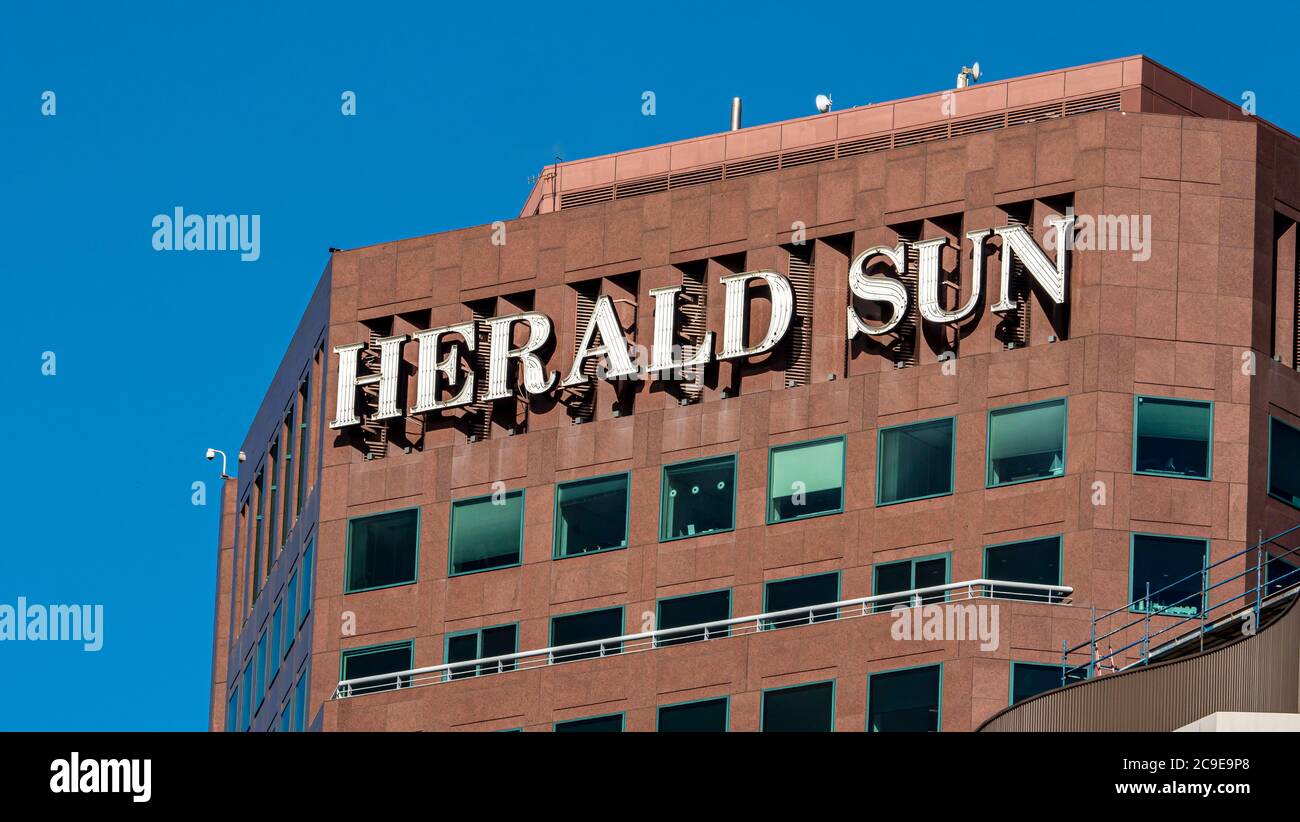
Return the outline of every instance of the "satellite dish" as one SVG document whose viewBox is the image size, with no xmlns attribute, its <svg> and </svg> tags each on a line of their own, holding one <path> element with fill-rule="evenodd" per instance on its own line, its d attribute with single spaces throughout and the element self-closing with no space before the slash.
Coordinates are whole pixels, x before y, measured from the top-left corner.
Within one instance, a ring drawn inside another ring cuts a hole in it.
<svg viewBox="0 0 1300 822">
<path fill-rule="evenodd" d="M 825 113 L 830 111 L 832 106 L 832 99 L 830 95 L 822 94 L 817 94 L 815 100 L 815 104 L 819 113 Z"/>
<path fill-rule="evenodd" d="M 971 67 L 972 80 L 973 78 L 976 82 L 980 79 L 981 73 L 980 65 L 977 60 Z"/>
</svg>

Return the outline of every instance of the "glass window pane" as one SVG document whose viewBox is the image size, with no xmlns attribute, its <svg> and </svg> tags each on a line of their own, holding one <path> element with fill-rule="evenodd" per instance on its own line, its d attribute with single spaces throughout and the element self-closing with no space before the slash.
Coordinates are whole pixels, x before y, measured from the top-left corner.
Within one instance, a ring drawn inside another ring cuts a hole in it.
<svg viewBox="0 0 1300 822">
<path fill-rule="evenodd" d="M 988 473 L 987 484 L 993 486 L 1060 476 L 1064 474 L 1064 448 L 1066 428 L 1066 406 L 1064 400 L 1054 400 L 1049 402 L 1012 408 L 990 410 L 989 415 Z"/>
<path fill-rule="evenodd" d="M 256 678 L 257 694 L 255 711 L 260 710 L 264 699 L 267 679 L 267 635 L 264 630 L 258 642 L 254 663 L 257 673 Z"/>
<path fill-rule="evenodd" d="M 985 577 L 989 579 L 1049 585 L 1060 585 L 1060 537 L 1049 537 L 1001 545 L 987 547 L 985 559 Z M 989 591 L 992 597 L 1038 601 L 1051 601 L 1050 594 L 993 586 Z"/>
<path fill-rule="evenodd" d="M 314 556 L 314 541 L 308 543 L 304 556 L 302 567 L 300 604 L 298 622 L 300 627 L 310 612 L 313 602 Z"/>
<path fill-rule="evenodd" d="M 941 666 L 935 665 L 921 668 L 873 674 L 868 677 L 869 700 L 868 709 L 868 730 L 874 732 L 911 731 L 934 732 L 939 730 L 941 677 Z"/>
<path fill-rule="evenodd" d="M 255 662 L 255 657 L 247 661 L 243 674 L 241 689 L 242 695 L 240 725 L 241 730 L 246 730 L 250 727 L 252 710 L 251 705 L 252 687 Z"/>
<path fill-rule="evenodd" d="M 1211 407 L 1207 402 L 1138 397 L 1135 406 L 1135 472 L 1197 478 L 1208 478 L 1210 474 L 1210 449 L 1212 428 Z"/>
<path fill-rule="evenodd" d="M 770 453 L 770 478 L 768 520 L 774 522 L 839 511 L 843 506 L 844 454 L 844 439 L 837 439 L 773 448 Z"/>
<path fill-rule="evenodd" d="M 294 697 L 294 712 L 293 731 L 302 732 L 305 728 L 306 707 L 309 685 L 309 674 L 305 671 L 298 681 Z"/>
<path fill-rule="evenodd" d="M 286 589 L 286 594 L 284 602 L 286 612 L 284 620 L 284 633 L 282 654 L 287 656 L 296 639 L 296 616 L 298 612 L 298 575 L 296 571 L 291 577 Z"/>
<path fill-rule="evenodd" d="M 656 627 L 661 630 L 729 619 L 731 591 L 723 590 L 660 600 L 658 604 L 658 618 Z M 711 639 L 730 635 L 726 626 L 712 629 L 699 629 L 659 638 L 658 645 L 664 646 Z"/>
<path fill-rule="evenodd" d="M 604 716 L 588 718 L 555 723 L 554 732 L 623 732 L 623 718 L 622 713 Z"/>
<path fill-rule="evenodd" d="M 1134 535 L 1133 542 L 1130 597 L 1136 611 L 1156 613 L 1169 616 L 1185 616 L 1198 614 L 1202 601 L 1202 575 L 1206 552 L 1206 541 L 1199 539 L 1146 535 Z M 1150 603 L 1145 601 L 1148 582 L 1150 586 Z"/>
<path fill-rule="evenodd" d="M 1296 507 L 1300 507 L 1300 431 L 1274 418 L 1270 418 L 1269 485 L 1268 493 Z"/>
<path fill-rule="evenodd" d="M 667 466 L 664 470 L 661 510 L 660 540 L 666 540 L 730 530 L 734 527 L 734 502 L 735 456 L 728 456 Z"/>
<path fill-rule="evenodd" d="M 873 595 L 888 594 L 948 584 L 948 557 L 940 556 L 880 564 L 875 566 Z M 905 595 L 877 601 L 872 612 L 885 612 L 900 604 L 910 605 L 910 597 Z M 946 592 L 940 591 L 922 595 L 922 604 L 946 601 Z"/>
<path fill-rule="evenodd" d="M 1266 594 L 1273 595 L 1300 582 L 1300 570 L 1295 563 L 1297 559 L 1298 554 L 1290 554 L 1290 561 L 1277 557 L 1270 557 L 1266 555 L 1265 564 Z"/>
<path fill-rule="evenodd" d="M 560 484 L 556 491 L 556 523 L 555 540 L 557 557 L 566 557 L 594 551 L 627 546 L 628 495 L 628 474 L 615 475 Z"/>
<path fill-rule="evenodd" d="M 877 504 L 886 504 L 952 493 L 954 425 L 952 419 L 942 419 L 882 430 L 879 437 Z"/>
<path fill-rule="evenodd" d="M 280 643 L 282 631 L 283 601 L 277 604 L 273 614 L 270 640 L 269 657 L 269 663 L 271 671 L 270 679 L 273 680 L 279 669 L 280 653 Z"/>
<path fill-rule="evenodd" d="M 418 509 L 410 509 L 349 520 L 347 582 L 345 593 L 415 582 L 418 551 Z"/>
<path fill-rule="evenodd" d="M 837 601 L 839 597 L 839 574 L 834 572 L 824 574 L 770 582 L 765 585 L 765 612 L 776 612 Z M 768 630 L 829 620 L 833 620 L 837 614 L 837 608 L 812 609 L 783 617 L 766 620 L 764 627 Z"/>
<path fill-rule="evenodd" d="M 512 624 L 485 629 L 480 632 L 480 658 L 489 658 L 517 653 L 517 625 Z M 516 663 L 513 659 L 494 663 L 486 663 L 480 666 L 480 674 L 501 672 L 515 669 Z"/>
<path fill-rule="evenodd" d="M 623 635 L 623 609 L 618 607 L 596 611 L 553 617 L 551 623 L 551 643 L 553 647 L 589 642 Z M 573 661 L 621 652 L 621 643 L 609 643 L 587 649 L 581 649 L 555 654 L 555 661 Z"/>
<path fill-rule="evenodd" d="M 829 732 L 833 730 L 834 698 L 834 686 L 831 681 L 764 692 L 762 708 L 762 732 Z"/>
<path fill-rule="evenodd" d="M 459 574 L 517 565 L 521 560 L 524 500 L 522 491 L 513 491 L 499 498 L 489 496 L 453 502 L 451 514 L 451 574 Z"/>
<path fill-rule="evenodd" d="M 1011 704 L 1015 704 L 1034 695 L 1061 687 L 1062 669 L 1061 665 L 1022 663 L 1012 663 Z"/>
<path fill-rule="evenodd" d="M 728 722 L 728 701 L 725 697 L 676 705 L 663 706 L 658 709 L 657 731 L 662 732 L 726 732 Z"/>
<path fill-rule="evenodd" d="M 447 641 L 447 663 L 463 662 L 479 658 L 479 636 L 477 632 L 449 637 Z M 451 669 L 448 675 L 449 679 L 457 679 L 475 675 L 475 666 L 459 666 Z"/>
<path fill-rule="evenodd" d="M 342 651 L 342 679 L 346 680 L 410 670 L 413 666 L 413 646 L 409 641 L 382 646 Z M 410 687 L 410 676 L 378 680 L 353 686 L 352 691 L 353 695 L 389 690 L 400 687 Z"/>
<path fill-rule="evenodd" d="M 228 701 L 226 724 L 226 732 L 234 732 L 238 726 L 238 720 L 239 704 L 238 699 L 240 690 L 237 684 Z"/>
</svg>

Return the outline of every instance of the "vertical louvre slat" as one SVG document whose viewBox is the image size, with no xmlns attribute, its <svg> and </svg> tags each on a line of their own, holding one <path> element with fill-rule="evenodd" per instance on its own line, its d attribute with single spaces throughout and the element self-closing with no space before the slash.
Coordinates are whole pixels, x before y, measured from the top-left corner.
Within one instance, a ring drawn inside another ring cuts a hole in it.
<svg viewBox="0 0 1300 822">
<path fill-rule="evenodd" d="M 790 246 L 788 273 L 794 295 L 795 305 L 790 336 L 789 360 L 786 370 L 786 387 L 806 385 L 810 382 L 812 335 L 813 300 L 815 272 L 812 245 Z"/>
<path fill-rule="evenodd" d="M 684 320 L 682 330 L 685 341 L 683 345 L 683 361 L 688 361 L 694 357 L 707 331 L 707 293 L 704 275 L 704 266 L 683 270 L 682 309 Z M 697 401 L 703 392 L 703 365 L 683 369 L 683 392 L 690 401 Z"/>
</svg>

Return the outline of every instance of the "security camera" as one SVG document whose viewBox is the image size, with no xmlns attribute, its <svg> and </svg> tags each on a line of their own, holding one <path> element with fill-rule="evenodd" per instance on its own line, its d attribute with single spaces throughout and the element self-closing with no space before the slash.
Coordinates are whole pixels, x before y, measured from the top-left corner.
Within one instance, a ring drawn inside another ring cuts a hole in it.
<svg viewBox="0 0 1300 822">
<path fill-rule="evenodd" d="M 211 460 L 215 459 L 215 449 L 208 448 L 205 455 L 207 460 L 211 461 Z"/>
</svg>

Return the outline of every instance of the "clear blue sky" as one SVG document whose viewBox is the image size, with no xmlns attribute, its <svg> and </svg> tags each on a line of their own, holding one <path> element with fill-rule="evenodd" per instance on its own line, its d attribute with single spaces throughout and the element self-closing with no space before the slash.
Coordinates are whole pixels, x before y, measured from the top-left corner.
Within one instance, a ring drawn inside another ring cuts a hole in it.
<svg viewBox="0 0 1300 822">
<path fill-rule="evenodd" d="M 1143 52 L 1234 101 L 1251 89 L 1262 117 L 1300 132 L 1300 102 L 1294 92 L 1296 12 L 1277 3 L 1179 4 L 1170 12 L 1131 2 L 1084 4 L 1087 14 L 1053 18 L 1051 3 L 1022 5 L 1017 15 L 991 3 L 917 4 L 918 17 L 872 19 L 869 4 L 743 3 L 725 14 L 710 4 L 430 4 L 381 14 L 377 4 L 307 4 L 290 11 L 271 3 L 38 4 L 0 11 L 0 264 L 6 313 L 1 358 L 7 398 L 0 413 L 9 447 L 0 483 L 6 522 L 0 542 L 0 602 L 97 603 L 105 605 L 104 648 L 92 654 L 71 643 L 0 642 L 0 729 L 202 729 L 208 703 L 217 516 L 217 469 L 202 458 L 206 446 L 236 451 L 326 260 L 328 246 L 352 247 L 515 217 L 529 189 L 528 177 L 557 154 L 573 159 L 726 129 L 730 97 L 742 95 L 748 125 L 812 113 L 815 93 L 832 92 L 838 108 L 948 88 L 961 65 L 979 59 L 989 80 Z M 195 213 L 261 214 L 261 260 L 241 263 L 235 254 L 154 252 L 151 219 L 179 205 Z M 340 94 L 357 92 L 357 117 L 340 116 Z M 208 506 L 191 505 L 191 483 L 208 482 Z M 41 116 L 41 94 L 56 92 L 57 115 Z M 640 114 L 645 90 L 657 94 L 657 116 Z M 57 355 L 57 375 L 41 376 L 44 351 Z"/>
</svg>

